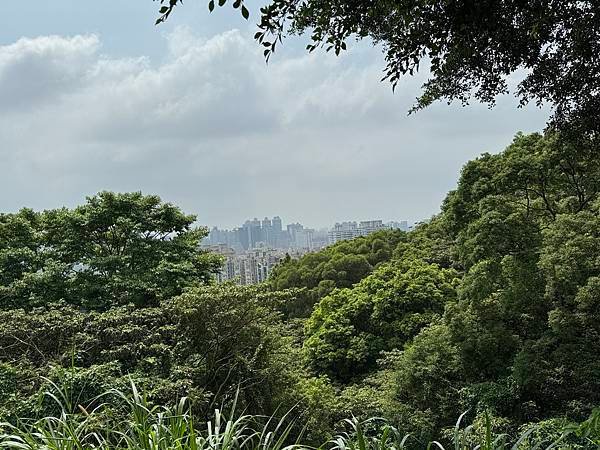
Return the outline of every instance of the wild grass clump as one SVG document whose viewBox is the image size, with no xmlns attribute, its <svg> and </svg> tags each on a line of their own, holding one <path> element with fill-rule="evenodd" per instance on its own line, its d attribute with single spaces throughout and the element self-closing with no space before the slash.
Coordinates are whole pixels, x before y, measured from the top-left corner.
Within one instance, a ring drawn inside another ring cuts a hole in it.
<svg viewBox="0 0 600 450">
<path fill-rule="evenodd" d="M 61 412 L 55 416 L 50 416 L 35 420 L 20 419 L 17 424 L 1 423 L 0 448 L 24 450 L 81 450 L 87 449 L 174 450 L 218 450 L 249 449 L 256 450 L 288 450 L 299 447 L 294 444 L 288 444 L 293 423 L 285 416 L 275 423 L 274 417 L 265 419 L 249 415 L 241 415 L 235 419 L 235 405 L 229 419 L 221 410 L 216 409 L 212 418 L 204 422 L 196 422 L 190 413 L 187 398 L 181 398 L 174 407 L 151 405 L 146 396 L 137 389 L 135 383 L 131 382 L 131 392 L 125 392 L 114 389 L 103 394 L 94 400 L 95 407 L 91 409 L 79 405 L 73 410 L 68 393 L 47 379 L 56 392 L 45 393 L 58 405 Z"/>
<path fill-rule="evenodd" d="M 172 407 L 152 405 L 131 381 L 130 392 L 113 389 L 96 398 L 89 407 L 73 404 L 71 393 L 48 380 L 54 391 L 45 393 L 58 407 L 61 413 L 39 419 L 21 419 L 15 424 L 1 423 L 0 448 L 19 450 L 247 450 L 403 450 L 421 449 L 434 450 L 506 450 L 600 448 L 600 409 L 596 410 L 588 420 L 581 424 L 564 426 L 550 444 L 536 434 L 540 427 L 532 426 L 515 439 L 503 434 L 494 434 L 490 415 L 485 413 L 483 427 L 461 426 L 464 414 L 458 420 L 449 439 L 451 446 L 435 441 L 426 444 L 418 442 L 409 434 L 403 434 L 382 419 L 373 418 L 362 421 L 354 418 L 343 421 L 346 430 L 319 447 L 313 447 L 301 443 L 303 432 L 297 433 L 291 410 L 281 418 L 244 415 L 235 416 L 235 402 L 228 416 L 217 408 L 210 420 L 198 421 L 190 414 L 187 398 L 182 398 Z"/>
</svg>

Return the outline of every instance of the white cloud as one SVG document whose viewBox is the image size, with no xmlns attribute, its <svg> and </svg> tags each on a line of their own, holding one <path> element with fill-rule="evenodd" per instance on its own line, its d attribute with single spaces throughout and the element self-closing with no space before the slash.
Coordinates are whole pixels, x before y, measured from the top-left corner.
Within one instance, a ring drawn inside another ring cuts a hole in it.
<svg viewBox="0 0 600 450">
<path fill-rule="evenodd" d="M 67 38 L 55 36 L 42 37 L 35 39 L 23 38 L 11 45 L 5 46 L 0 49 L 0 106 L 1 110 L 14 109 L 25 110 L 42 106 L 46 102 L 55 100 L 57 96 L 81 86 L 85 82 L 88 71 L 99 48 L 100 44 L 97 36 L 92 35 Z"/>
<path fill-rule="evenodd" d="M 319 225 L 345 218 L 420 218 L 435 212 L 437 204 L 456 179 L 459 166 L 468 158 L 484 150 L 500 150 L 517 130 L 541 128 L 545 114 L 529 110 L 516 112 L 512 101 L 501 102 L 498 110 L 490 112 L 481 106 L 463 109 L 441 105 L 408 118 L 405 114 L 417 93 L 417 80 L 406 82 L 401 91 L 393 96 L 388 85 L 379 83 L 381 58 L 377 50 L 361 47 L 340 58 L 319 54 L 291 57 L 279 52 L 266 67 L 259 47 L 235 29 L 205 40 L 184 27 L 168 36 L 168 55 L 158 64 L 145 57 L 117 58 L 102 54 L 101 39 L 96 35 L 68 37 L 52 36 L 21 40 L 0 48 L 0 162 L 3 174 L 0 184 L 0 203 L 8 210 L 27 204 L 38 208 L 80 203 L 84 196 L 101 189 L 134 190 L 157 193 L 196 213 L 206 222 L 229 226 L 248 216 L 274 214 Z"/>
</svg>

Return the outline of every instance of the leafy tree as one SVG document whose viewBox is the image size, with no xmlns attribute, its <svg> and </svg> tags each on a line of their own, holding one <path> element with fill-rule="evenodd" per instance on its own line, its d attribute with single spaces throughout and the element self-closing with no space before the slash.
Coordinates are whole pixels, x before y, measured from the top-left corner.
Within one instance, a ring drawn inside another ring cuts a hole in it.
<svg viewBox="0 0 600 450">
<path fill-rule="evenodd" d="M 402 352 L 388 355 L 386 364 L 390 366 L 387 376 L 392 378 L 389 386 L 393 409 L 386 413 L 407 428 L 415 431 L 422 442 L 428 442 L 442 428 L 448 425 L 460 409 L 460 390 L 464 382 L 462 362 L 459 350 L 453 343 L 447 325 L 435 323 L 420 332 L 411 344 Z"/>
<path fill-rule="evenodd" d="M 320 301 L 306 324 L 307 337 L 304 345 L 310 366 L 318 373 L 325 374 L 336 380 L 346 382 L 375 368 L 381 352 L 401 348 L 430 323 L 442 315 L 445 303 L 453 300 L 455 293 L 456 271 L 449 269 L 440 269 L 437 265 L 427 264 L 417 260 L 411 260 L 383 265 L 372 274 L 350 289 L 338 289 Z"/>
<path fill-rule="evenodd" d="M 454 300 L 442 303 L 443 307 L 417 335 L 379 361 L 379 372 L 371 375 L 351 388 L 364 399 L 383 394 L 385 399 L 377 403 L 375 412 L 409 426 L 425 442 L 445 427 L 451 426 L 460 412 L 488 410 L 513 433 L 524 423 L 564 416 L 578 420 L 586 416 L 598 401 L 598 345 L 600 333 L 598 327 L 599 267 L 599 156 L 588 147 L 570 144 L 555 134 L 518 135 L 505 151 L 497 155 L 484 155 L 464 166 L 457 188 L 445 200 L 441 214 L 411 233 L 395 250 L 396 265 L 410 259 L 425 264 L 435 262 L 463 272 Z M 321 321 L 323 339 L 317 339 L 318 346 L 308 339 L 322 357 L 344 362 L 343 349 L 351 348 L 350 356 L 365 355 L 375 345 L 352 327 L 368 322 L 368 305 L 378 297 L 372 294 L 359 297 L 351 293 L 321 300 L 330 302 L 329 322 Z M 339 312 L 355 307 L 354 322 Z M 350 370 L 339 363 L 330 371 Z"/>
<path fill-rule="evenodd" d="M 466 164 L 462 171 L 458 188 L 449 194 L 444 203 L 444 212 L 450 232 L 455 235 L 465 230 L 469 223 L 481 216 L 480 208 L 484 206 L 488 210 L 499 209 L 504 203 L 505 212 L 511 207 L 516 211 L 521 211 L 526 217 L 541 223 L 553 221 L 558 213 L 577 212 L 589 207 L 590 201 L 594 199 L 600 190 L 600 183 L 598 176 L 600 169 L 597 153 L 591 147 L 564 142 L 558 134 L 550 133 L 544 135 L 534 133 L 529 135 L 517 134 L 513 142 L 505 151 L 497 155 L 486 154 Z"/>
<path fill-rule="evenodd" d="M 459 290 L 457 303 L 447 308 L 443 317 L 453 344 L 459 350 L 464 377 L 465 395 L 483 402 L 518 421 L 536 420 L 567 412 L 581 416 L 588 414 L 596 397 L 587 400 L 585 392 L 596 392 L 597 368 L 591 353 L 596 352 L 597 332 L 593 322 L 581 321 L 583 317 L 595 317 L 594 280 L 597 275 L 597 208 L 600 174 L 598 156 L 588 147 L 573 146 L 553 134 L 518 136 L 513 143 L 500 155 L 486 155 L 465 165 L 457 190 L 448 195 L 443 212 L 448 231 L 456 240 L 456 255 L 466 272 Z M 501 396 L 510 401 L 500 401 Z"/>
<path fill-rule="evenodd" d="M 494 427 L 515 435 L 525 423 L 541 421 L 542 426 L 529 436 L 535 441 L 553 442 L 568 421 L 583 419 L 600 401 L 600 302 L 600 155 L 589 144 L 551 132 L 517 136 L 505 151 L 496 155 L 485 154 L 465 165 L 456 189 L 447 195 L 441 213 L 409 233 L 387 231 L 340 243 L 296 260 L 286 258 L 266 285 L 257 287 L 206 284 L 219 261 L 197 249 L 203 231 L 192 228 L 193 218 L 159 199 L 138 194 L 98 194 L 81 207 L 37 213 L 27 209 L 0 217 L 0 419 L 56 413 L 39 394 L 53 386 L 39 376 L 68 381 L 72 409 L 78 411 L 77 400 L 88 401 L 109 387 L 123 387 L 131 375 L 154 401 L 165 403 L 179 395 L 189 396 L 194 412 L 203 415 L 214 406 L 231 402 L 239 388 L 238 402 L 249 412 L 268 413 L 297 404 L 298 419 L 308 424 L 311 443 L 325 440 L 336 421 L 351 414 L 385 416 L 420 442 L 430 441 L 467 409 L 475 430 L 485 429 L 486 417 Z M 598 420 L 590 419 L 565 442 L 579 444 Z M 470 435 L 471 443 L 482 442 L 477 431 Z"/>
<path fill-rule="evenodd" d="M 539 338 L 544 332 L 550 307 L 545 295 L 547 282 L 538 267 L 543 244 L 542 231 L 554 223 L 558 214 L 570 214 L 587 209 L 598 192 L 598 158 L 591 157 L 588 148 L 574 148 L 551 134 L 544 136 L 534 134 L 528 136 L 518 135 L 513 143 L 500 155 L 486 155 L 465 165 L 457 190 L 448 195 L 444 207 L 444 214 L 448 230 L 457 242 L 456 253 L 461 265 L 468 269 L 461 286 L 457 308 L 449 309 L 447 318 L 452 324 L 451 329 L 462 351 L 466 372 L 476 381 L 503 376 L 509 372 L 513 359 L 524 341 Z"/>
<path fill-rule="evenodd" d="M 374 267 L 391 259 L 394 250 L 399 242 L 406 241 L 406 233 L 398 230 L 386 230 L 371 234 L 367 236 L 339 242 L 318 252 L 308 254 L 297 260 L 289 258 L 283 261 L 274 271 L 269 280 L 270 285 L 276 290 L 295 288 L 305 289 L 304 294 L 298 295 L 293 303 L 283 305 L 283 312 L 290 317 L 306 317 L 310 315 L 313 305 L 321 298 L 330 293 L 336 288 L 349 288 L 372 272 Z"/>
<path fill-rule="evenodd" d="M 139 306 L 156 305 L 160 299 L 170 298 L 181 293 L 185 287 L 208 282 L 221 263 L 218 257 L 200 250 L 199 242 L 208 232 L 203 228 L 193 228 L 194 216 L 185 214 L 177 207 L 161 201 L 158 196 L 145 196 L 140 193 L 116 194 L 107 191 L 88 198 L 86 204 L 71 210 L 66 208 L 37 213 L 26 209 L 14 215 L 3 215 L 0 219 L 0 262 L 5 270 L 0 280 L 0 298 L 4 306 L 26 307 L 61 300 L 91 308 L 105 308 L 112 305 L 133 303 Z"/>
<path fill-rule="evenodd" d="M 35 272 L 41 268 L 40 259 L 38 255 L 41 245 L 39 218 L 33 210 L 24 209 L 16 214 L 0 214 L 0 281 L 1 285 L 5 285 L 10 284 L 13 280 L 22 278 L 26 273 Z"/>
<path fill-rule="evenodd" d="M 437 265 L 443 268 L 453 268 L 460 271 L 462 267 L 456 258 L 454 241 L 448 230 L 447 221 L 444 215 L 438 215 L 433 217 L 428 221 L 420 223 L 411 232 L 407 234 L 406 239 L 400 241 L 394 250 L 392 258 L 397 260 L 404 259 L 418 259 L 424 262 Z"/>
</svg>

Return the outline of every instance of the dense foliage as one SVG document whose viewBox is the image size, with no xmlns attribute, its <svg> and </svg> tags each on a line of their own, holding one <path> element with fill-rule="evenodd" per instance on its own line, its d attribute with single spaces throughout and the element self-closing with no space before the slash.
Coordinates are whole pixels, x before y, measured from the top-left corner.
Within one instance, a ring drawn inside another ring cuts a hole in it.
<svg viewBox="0 0 600 450">
<path fill-rule="evenodd" d="M 582 420 L 600 401 L 599 329 L 600 309 L 600 264 L 600 157 L 592 148 L 551 133 L 518 136 L 502 154 L 485 154 L 464 166 L 457 188 L 446 197 L 440 214 L 399 240 L 390 259 L 350 287 L 339 286 L 322 296 L 306 323 L 302 344 L 306 367 L 316 376 L 324 376 L 340 395 L 331 404 L 332 410 L 384 416 L 416 434 L 423 443 L 434 438 L 463 411 L 491 411 L 503 431 L 514 432 L 524 423 L 543 420 L 551 430 L 553 421 Z M 304 273 L 301 264 L 288 265 L 288 278 Z"/>
<path fill-rule="evenodd" d="M 199 241 L 207 235 L 207 229 L 192 227 L 195 216 L 185 214 L 177 207 L 161 201 L 158 196 L 145 196 L 140 193 L 122 194 L 103 192 L 87 199 L 87 203 L 74 209 L 65 208 L 38 213 L 26 208 L 14 214 L 0 214 L 0 307 L 34 307 L 61 300 L 88 308 L 101 309 L 120 304 L 157 305 L 159 301 L 182 293 L 185 287 L 208 281 L 220 265 L 220 258 L 199 250 Z"/>
<path fill-rule="evenodd" d="M 284 305 L 284 312 L 290 317 L 305 317 L 309 315 L 315 302 L 331 292 L 336 288 L 349 288 L 372 272 L 375 267 L 391 259 L 393 252 L 399 243 L 406 240 L 406 233 L 399 230 L 384 230 L 349 241 L 341 241 L 320 251 L 308 254 L 298 259 L 285 258 L 270 277 L 269 282 L 274 290 L 282 290 L 296 288 L 304 289 L 303 293 L 298 293 L 298 298 L 296 302 Z"/>
<path fill-rule="evenodd" d="M 502 154 L 483 156 L 465 165 L 457 189 L 448 195 L 441 214 L 410 236 L 409 245 L 424 244 L 421 252 L 402 243 L 396 251 L 396 278 L 423 265 L 417 258 L 431 259 L 431 249 L 443 249 L 441 260 L 463 277 L 453 294 L 446 290 L 443 312 L 431 317 L 429 324 L 412 340 L 401 340 L 390 346 L 366 345 L 364 329 L 375 328 L 378 334 L 397 323 L 398 316 L 388 314 L 380 324 L 369 311 L 361 317 L 356 306 L 378 304 L 380 292 L 361 297 L 375 273 L 341 296 L 339 291 L 321 301 L 309 321 L 304 349 L 310 362 L 315 360 L 315 350 L 332 361 L 347 349 L 350 357 L 373 361 L 381 357 L 380 368 L 357 385 L 345 387 L 346 392 L 366 396 L 387 391 L 385 400 L 369 405 L 371 413 L 381 414 L 419 430 L 424 439 L 432 437 L 462 411 L 489 408 L 510 426 L 567 415 L 580 420 L 600 401 L 599 331 L 600 296 L 599 283 L 600 156 L 584 148 L 569 146 L 555 135 L 519 135 Z M 336 371 L 337 379 L 346 382 L 356 375 L 364 376 L 364 365 L 353 363 Z M 419 305 L 419 292 L 437 285 L 413 275 L 412 304 Z M 316 373 L 331 374 L 331 366 L 320 364 L 311 364 Z M 411 312 L 401 313 L 401 303 L 395 311 L 402 320 L 409 320 Z M 340 345 L 326 347 L 326 337 Z M 393 336 L 398 339 L 403 335 L 397 328 Z M 384 356 L 380 350 L 396 349 Z M 385 293 L 387 302 L 396 297 Z M 429 302 L 437 297 L 429 292 Z"/>
<path fill-rule="evenodd" d="M 440 318 L 446 303 L 455 300 L 456 271 L 449 269 L 440 269 L 436 264 L 429 264 L 416 260 L 408 260 L 384 265 L 350 289 L 338 289 L 320 301 L 306 325 L 307 338 L 304 344 L 310 366 L 316 371 L 338 380 L 347 381 L 374 368 L 381 352 L 401 348 L 419 333 L 421 329 Z"/>
<path fill-rule="evenodd" d="M 6 418 L 17 414 L 29 417 L 47 413 L 47 404 L 38 403 L 39 395 L 48 387 L 40 375 L 55 381 L 66 376 L 80 403 L 86 403 L 102 392 L 112 387 L 123 387 L 132 375 L 153 400 L 166 404 L 174 397 L 187 396 L 196 412 L 203 413 L 227 399 L 233 398 L 239 389 L 239 401 L 254 412 L 267 411 L 277 407 L 276 403 L 285 402 L 284 390 L 295 381 L 287 375 L 286 359 L 292 355 L 278 329 L 276 307 L 283 299 L 284 294 L 273 294 L 257 288 L 242 288 L 226 285 L 194 288 L 182 295 L 157 307 L 137 308 L 130 306 L 115 307 L 105 312 L 88 312 L 66 305 L 54 305 L 29 311 L 13 310 L 0 312 L 0 415 Z"/>
</svg>

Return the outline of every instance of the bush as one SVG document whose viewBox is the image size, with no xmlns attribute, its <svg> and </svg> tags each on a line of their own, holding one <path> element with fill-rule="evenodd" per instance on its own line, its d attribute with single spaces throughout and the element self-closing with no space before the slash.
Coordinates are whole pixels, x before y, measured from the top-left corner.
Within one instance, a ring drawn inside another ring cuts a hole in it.
<svg viewBox="0 0 600 450">
<path fill-rule="evenodd" d="M 149 397 L 155 401 L 167 403 L 174 398 L 187 395 L 195 413 L 204 414 L 216 405 L 233 401 L 237 392 L 239 405 L 250 412 L 270 413 L 282 402 L 293 403 L 295 375 L 300 362 L 291 349 L 291 342 L 283 336 L 277 310 L 279 304 L 290 296 L 286 293 L 273 293 L 262 287 L 238 287 L 229 285 L 192 288 L 181 296 L 152 308 L 120 307 L 104 312 L 86 312 L 67 305 L 36 309 L 30 312 L 22 310 L 0 311 L 0 411 L 6 420 L 15 411 L 30 409 L 29 413 L 48 413 L 44 408 L 32 409 L 44 387 L 40 382 L 39 374 L 56 381 L 59 374 L 65 373 L 79 389 L 80 401 L 86 403 L 109 385 L 121 386 L 129 375 L 144 387 Z M 29 406 L 17 407 L 19 403 Z"/>
</svg>

